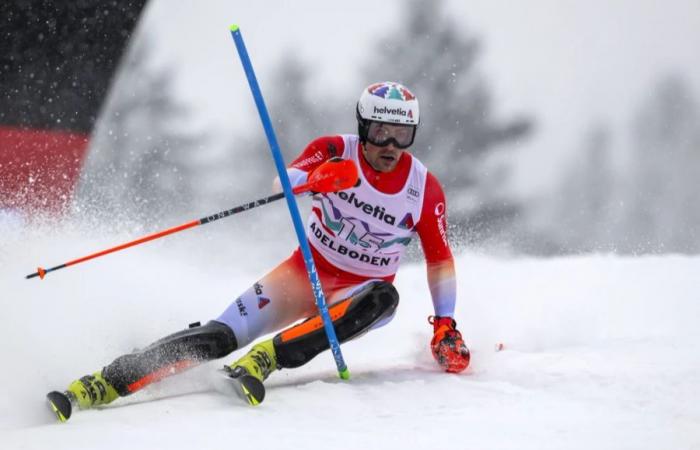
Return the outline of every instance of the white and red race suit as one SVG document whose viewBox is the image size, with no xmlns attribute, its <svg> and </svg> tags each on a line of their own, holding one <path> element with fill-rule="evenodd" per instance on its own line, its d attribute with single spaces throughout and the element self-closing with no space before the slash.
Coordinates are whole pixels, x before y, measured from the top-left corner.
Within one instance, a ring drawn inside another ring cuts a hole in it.
<svg viewBox="0 0 700 450">
<path fill-rule="evenodd" d="M 456 285 L 454 263 L 447 237 L 446 206 L 444 193 L 438 181 L 419 160 L 407 152 L 403 152 L 394 170 L 387 172 L 375 171 L 363 157 L 358 135 L 338 135 L 318 138 L 311 142 L 289 167 L 288 172 L 292 186 L 304 183 L 309 173 L 333 156 L 351 160 L 358 164 L 361 183 L 357 187 L 336 193 L 314 195 L 311 213 L 308 220 L 307 235 L 323 290 L 329 305 L 345 298 L 371 280 L 393 281 L 407 246 L 415 236 L 419 237 L 426 258 L 428 281 L 436 316 L 454 316 Z M 233 328 L 240 347 L 264 334 L 278 330 L 294 322 L 317 313 L 313 295 L 301 253 L 298 248 L 290 257 L 268 273 L 235 300 L 217 319 Z"/>
<path fill-rule="evenodd" d="M 361 276 L 393 280 L 407 245 L 416 234 L 420 239 L 427 263 L 428 277 L 436 314 L 440 316 L 453 315 L 456 295 L 453 258 L 447 238 L 446 204 L 443 189 L 435 176 L 431 174 L 419 160 L 407 152 L 403 152 L 395 169 L 387 173 L 374 170 L 362 155 L 359 137 L 355 135 L 340 135 L 318 138 L 309 144 L 288 170 L 293 186 L 305 182 L 308 174 L 323 162 L 335 156 L 352 160 L 359 166 L 360 186 L 339 193 L 315 195 L 307 232 L 317 262 L 321 267 L 329 265 L 336 269 Z"/>
</svg>

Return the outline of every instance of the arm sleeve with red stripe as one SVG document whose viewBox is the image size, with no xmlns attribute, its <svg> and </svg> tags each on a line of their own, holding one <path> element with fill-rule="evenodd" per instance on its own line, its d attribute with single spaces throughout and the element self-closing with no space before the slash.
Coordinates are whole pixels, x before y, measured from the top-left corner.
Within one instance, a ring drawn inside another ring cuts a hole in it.
<svg viewBox="0 0 700 450">
<path fill-rule="evenodd" d="M 434 307 L 435 315 L 453 317 L 456 301 L 456 278 L 454 262 L 447 236 L 447 215 L 444 191 L 436 177 L 428 172 L 426 183 L 424 201 L 420 219 L 416 227 L 426 259 L 428 283 Z"/>
</svg>

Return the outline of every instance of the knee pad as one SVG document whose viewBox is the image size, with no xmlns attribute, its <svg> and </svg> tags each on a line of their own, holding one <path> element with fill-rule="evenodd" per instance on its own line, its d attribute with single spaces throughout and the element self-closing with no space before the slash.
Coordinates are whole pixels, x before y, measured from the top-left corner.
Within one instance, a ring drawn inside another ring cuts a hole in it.
<svg viewBox="0 0 700 450">
<path fill-rule="evenodd" d="M 154 381 L 158 380 L 172 373 L 178 372 L 202 362 L 223 357 L 237 349 L 237 343 L 234 333 L 227 325 L 215 321 L 211 321 L 202 327 L 199 323 L 190 325 L 188 329 L 175 333 L 157 341 L 144 349 L 120 357 L 104 368 L 102 374 L 115 388 L 121 396 L 127 395 Z"/>
<path fill-rule="evenodd" d="M 377 323 L 391 317 L 398 306 L 399 296 L 394 286 L 390 283 L 382 281 L 377 281 L 368 284 L 350 297 L 331 306 L 329 311 L 339 342 L 344 342 L 362 335 L 368 331 Z M 309 361 L 319 353 L 329 348 L 328 342 L 320 315 L 316 315 L 299 324 L 279 333 L 273 340 L 277 357 L 277 364 L 283 368 L 291 368 L 300 366 Z"/>
</svg>

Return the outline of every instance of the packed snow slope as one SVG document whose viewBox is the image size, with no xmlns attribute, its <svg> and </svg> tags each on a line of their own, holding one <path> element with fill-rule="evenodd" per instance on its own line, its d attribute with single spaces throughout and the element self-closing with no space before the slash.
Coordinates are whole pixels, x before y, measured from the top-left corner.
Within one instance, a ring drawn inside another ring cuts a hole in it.
<svg viewBox="0 0 700 450">
<path fill-rule="evenodd" d="M 23 279 L 39 265 L 51 266 L 137 236 L 85 226 L 33 228 L 10 224 L 0 234 L 1 371 L 0 440 L 1 449 L 85 449 L 302 448 L 306 450 L 334 448 L 567 449 L 700 449 L 700 258 L 676 256 L 625 258 L 604 255 L 547 259 L 500 257 L 469 253 L 458 256 L 459 300 L 456 318 L 472 350 L 472 365 L 463 375 L 442 374 L 429 353 L 431 305 L 422 264 L 404 266 L 395 281 L 402 298 L 396 318 L 388 325 L 342 347 L 351 372 L 351 381 L 339 381 L 331 355 L 326 352 L 302 368 L 277 372 L 269 379 L 267 400 L 259 408 L 248 407 L 221 391 L 215 369 L 243 352 L 174 377 L 102 409 L 76 412 L 67 424 L 55 423 L 45 404 L 44 395 L 78 377 L 97 370 L 117 356 L 195 322 L 211 319 L 278 259 L 292 250 L 291 240 L 275 242 L 273 251 L 231 240 L 233 222 L 214 232 L 195 230 L 50 274 L 43 281 Z M 505 344 L 501 352 L 494 351 L 496 342 Z"/>
</svg>

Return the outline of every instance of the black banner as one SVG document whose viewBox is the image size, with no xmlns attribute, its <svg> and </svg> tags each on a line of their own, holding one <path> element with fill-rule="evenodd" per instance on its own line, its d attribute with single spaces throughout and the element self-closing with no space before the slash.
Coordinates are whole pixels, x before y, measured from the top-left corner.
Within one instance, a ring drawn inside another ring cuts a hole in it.
<svg viewBox="0 0 700 450">
<path fill-rule="evenodd" d="M 132 33 L 146 0 L 75 1 L 21 0 L 3 0 L 0 5 L 0 124 L 40 129 L 67 130 L 89 134 L 92 128 L 124 49 Z"/>
</svg>

